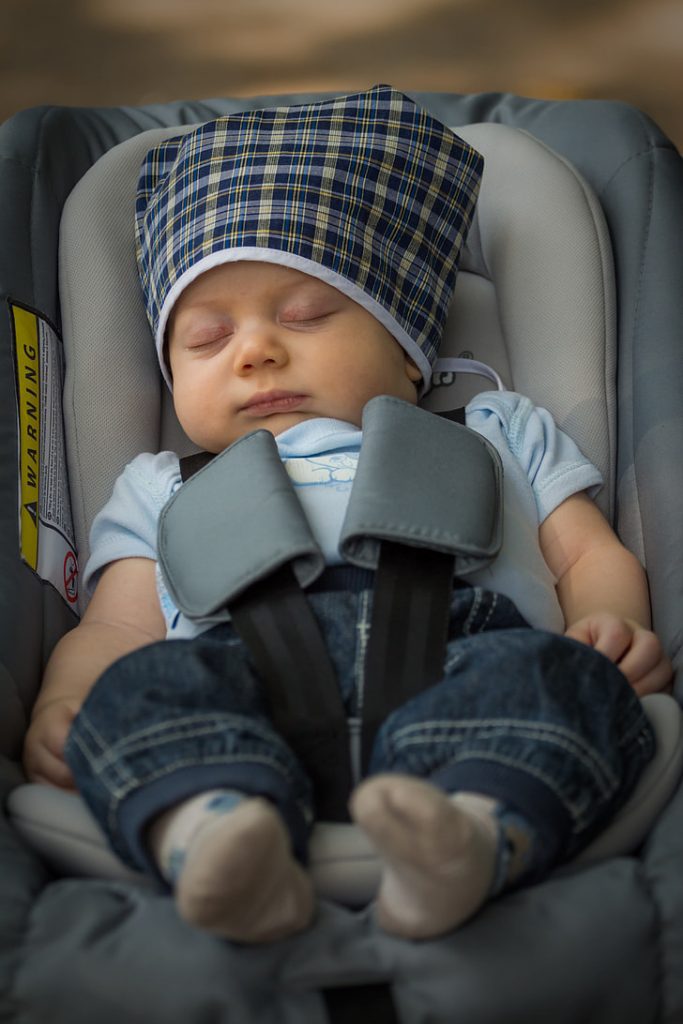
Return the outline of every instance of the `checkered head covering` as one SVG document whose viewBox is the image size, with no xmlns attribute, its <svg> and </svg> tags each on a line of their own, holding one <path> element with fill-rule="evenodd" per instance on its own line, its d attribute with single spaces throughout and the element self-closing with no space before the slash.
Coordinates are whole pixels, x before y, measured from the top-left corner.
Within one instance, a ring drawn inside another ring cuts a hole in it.
<svg viewBox="0 0 683 1024">
<path fill-rule="evenodd" d="M 258 260 L 289 266 L 321 279 L 361 304 L 386 327 L 419 366 L 425 385 L 429 385 L 455 281 L 458 261 L 472 218 L 483 169 L 483 157 L 410 99 L 388 86 L 379 85 L 368 91 L 300 106 L 261 109 L 222 117 L 151 149 L 142 166 L 136 201 L 136 245 L 142 287 L 164 377 L 171 384 L 163 356 L 164 335 L 171 309 L 185 287 L 201 273 L 223 262 Z"/>
</svg>

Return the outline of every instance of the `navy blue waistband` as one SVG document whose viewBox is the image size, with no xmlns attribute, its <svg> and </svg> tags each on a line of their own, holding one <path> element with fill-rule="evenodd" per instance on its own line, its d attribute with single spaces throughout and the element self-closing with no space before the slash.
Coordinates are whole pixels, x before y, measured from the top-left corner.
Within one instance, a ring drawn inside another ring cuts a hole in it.
<svg viewBox="0 0 683 1024">
<path fill-rule="evenodd" d="M 306 593 L 316 593 L 342 591 L 359 592 L 363 590 L 373 590 L 375 580 L 375 570 L 368 569 L 347 564 L 326 567 L 322 574 L 310 585 L 306 589 Z M 472 584 L 456 576 L 453 581 L 453 589 L 469 588 Z"/>
<path fill-rule="evenodd" d="M 306 589 L 307 593 L 343 591 L 359 592 L 363 590 L 370 590 L 374 588 L 375 571 L 352 565 L 342 565 L 328 566 L 318 578 Z"/>
</svg>

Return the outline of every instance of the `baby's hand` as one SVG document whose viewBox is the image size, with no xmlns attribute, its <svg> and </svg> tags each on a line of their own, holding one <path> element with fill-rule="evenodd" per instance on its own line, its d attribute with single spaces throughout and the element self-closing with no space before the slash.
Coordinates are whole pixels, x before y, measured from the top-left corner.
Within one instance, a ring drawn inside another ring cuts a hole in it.
<svg viewBox="0 0 683 1024">
<path fill-rule="evenodd" d="M 33 782 L 47 783 L 61 788 L 70 789 L 75 788 L 73 777 L 63 757 L 64 748 L 69 730 L 77 710 L 74 704 L 60 700 L 55 700 L 38 711 L 30 726 L 25 739 L 23 763 L 28 778 Z"/>
<path fill-rule="evenodd" d="M 673 674 L 671 662 L 662 649 L 659 639 L 652 631 L 629 619 L 625 619 L 607 612 L 590 615 L 574 623 L 566 631 L 565 635 L 593 647 L 605 655 L 617 665 L 639 696 L 671 689 Z"/>
</svg>

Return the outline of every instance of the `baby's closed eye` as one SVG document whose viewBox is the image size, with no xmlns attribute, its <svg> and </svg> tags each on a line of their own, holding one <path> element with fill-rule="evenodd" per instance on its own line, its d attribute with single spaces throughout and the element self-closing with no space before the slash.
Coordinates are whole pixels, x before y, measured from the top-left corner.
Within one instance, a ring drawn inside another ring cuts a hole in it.
<svg viewBox="0 0 683 1024">
<path fill-rule="evenodd" d="M 280 322 L 286 326 L 314 326 L 323 323 L 331 317 L 334 311 L 330 308 L 326 306 L 316 305 L 304 305 L 302 306 L 297 306 L 286 309 L 280 314 Z"/>
<path fill-rule="evenodd" d="M 205 351 L 222 344 L 229 340 L 233 332 L 231 327 L 226 324 L 215 324 L 215 325 L 199 327 L 189 333 L 183 340 L 183 345 L 187 350 L 200 352 Z"/>
</svg>

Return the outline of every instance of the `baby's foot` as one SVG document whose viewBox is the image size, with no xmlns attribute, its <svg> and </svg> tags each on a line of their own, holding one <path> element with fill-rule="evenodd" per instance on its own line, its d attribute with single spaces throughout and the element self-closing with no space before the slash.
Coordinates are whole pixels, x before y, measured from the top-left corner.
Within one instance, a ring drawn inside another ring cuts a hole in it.
<svg viewBox="0 0 683 1024">
<path fill-rule="evenodd" d="M 351 815 L 374 844 L 384 864 L 376 908 L 378 924 L 388 932 L 407 938 L 420 939 L 435 937 L 455 928 L 472 916 L 487 899 L 493 883 L 497 857 L 499 827 L 492 813 L 496 802 L 474 794 L 461 794 L 451 797 L 427 782 L 408 776 L 389 774 L 372 777 L 357 788 L 351 799 Z"/>
<path fill-rule="evenodd" d="M 280 816 L 272 804 L 260 798 L 245 799 L 229 814 L 211 816 L 198 828 L 187 847 L 175 888 L 175 899 L 180 914 L 188 923 L 233 941 L 248 943 L 264 943 L 284 938 L 308 927 L 314 912 L 314 898 L 310 879 L 292 854 L 290 839 Z"/>
</svg>

